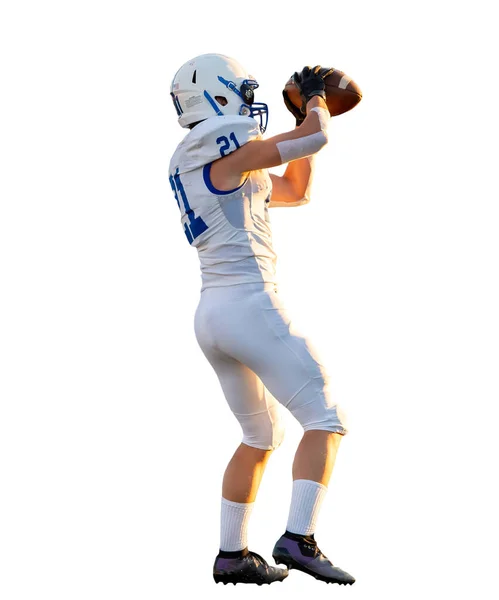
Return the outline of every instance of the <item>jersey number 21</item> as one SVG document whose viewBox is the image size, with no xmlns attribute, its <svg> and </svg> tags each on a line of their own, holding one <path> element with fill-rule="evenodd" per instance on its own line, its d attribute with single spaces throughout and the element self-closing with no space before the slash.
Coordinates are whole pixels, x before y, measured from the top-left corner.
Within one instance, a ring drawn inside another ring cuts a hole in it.
<svg viewBox="0 0 499 600">
<path fill-rule="evenodd" d="M 193 240 L 206 231 L 208 227 L 201 217 L 196 217 L 188 202 L 186 194 L 180 179 L 178 167 L 174 175 L 169 177 L 170 183 L 175 196 L 175 198 L 180 209 L 181 209 L 179 198 L 180 194 L 185 211 L 186 216 L 188 217 L 189 221 L 184 223 L 184 232 L 189 243 L 192 244 Z"/>
</svg>

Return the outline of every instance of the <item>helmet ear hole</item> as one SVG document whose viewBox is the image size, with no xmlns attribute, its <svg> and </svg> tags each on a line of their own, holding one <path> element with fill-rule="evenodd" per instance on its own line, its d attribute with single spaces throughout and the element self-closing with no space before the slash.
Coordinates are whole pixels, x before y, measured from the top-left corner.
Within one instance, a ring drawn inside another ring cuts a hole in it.
<svg viewBox="0 0 499 600">
<path fill-rule="evenodd" d="M 192 78 L 192 83 L 195 84 L 196 84 L 196 78 L 197 70 L 194 70 Z"/>
<path fill-rule="evenodd" d="M 227 98 L 223 96 L 215 96 L 215 100 L 222 106 L 226 106 L 228 102 Z"/>
</svg>

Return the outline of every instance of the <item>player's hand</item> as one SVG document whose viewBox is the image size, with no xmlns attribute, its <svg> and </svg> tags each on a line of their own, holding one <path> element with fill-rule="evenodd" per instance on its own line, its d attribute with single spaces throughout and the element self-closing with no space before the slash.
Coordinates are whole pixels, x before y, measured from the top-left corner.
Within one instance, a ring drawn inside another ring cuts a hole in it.
<svg viewBox="0 0 499 600">
<path fill-rule="evenodd" d="M 296 126 L 300 126 L 303 122 L 306 116 L 299 107 L 296 106 L 292 103 L 286 90 L 283 90 L 282 95 L 283 93 L 284 104 L 285 102 L 286 107 L 296 119 Z"/>
<path fill-rule="evenodd" d="M 296 72 L 293 77 L 296 85 L 300 91 L 303 103 L 302 104 L 302 112 L 305 112 L 305 108 L 308 101 L 314 96 L 319 96 L 326 100 L 325 85 L 325 78 L 333 73 L 334 69 L 322 68 L 319 64 L 312 69 L 308 66 L 304 67 L 300 73 Z"/>
</svg>

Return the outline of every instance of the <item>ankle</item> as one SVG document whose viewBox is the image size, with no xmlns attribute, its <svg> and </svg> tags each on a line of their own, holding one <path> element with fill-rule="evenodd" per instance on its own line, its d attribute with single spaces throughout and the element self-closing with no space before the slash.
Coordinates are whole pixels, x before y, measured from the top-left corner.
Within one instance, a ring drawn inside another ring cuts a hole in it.
<svg viewBox="0 0 499 600">
<path fill-rule="evenodd" d="M 219 557 L 222 558 L 234 559 L 235 558 L 244 558 L 249 552 L 249 551 L 247 547 L 243 549 L 238 551 L 227 551 L 219 550 Z"/>
<path fill-rule="evenodd" d="M 303 541 L 315 543 L 314 533 L 310 534 L 307 535 L 294 533 L 288 530 L 287 529 L 283 535 L 283 536 L 291 540 L 297 541 L 299 542 Z"/>
</svg>

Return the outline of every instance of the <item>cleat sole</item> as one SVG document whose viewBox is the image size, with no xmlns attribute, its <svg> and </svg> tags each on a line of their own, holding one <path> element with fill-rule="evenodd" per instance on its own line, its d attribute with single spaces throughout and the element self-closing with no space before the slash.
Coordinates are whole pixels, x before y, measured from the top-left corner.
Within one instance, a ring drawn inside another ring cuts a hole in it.
<svg viewBox="0 0 499 600">
<path fill-rule="evenodd" d="M 260 586 L 264 584 L 270 585 L 276 581 L 282 581 L 287 577 L 270 581 L 255 580 L 255 577 L 245 575 L 229 573 L 227 574 L 214 574 L 215 583 L 222 583 L 226 586 L 229 582 L 236 586 L 237 583 L 254 584 Z"/>
</svg>

